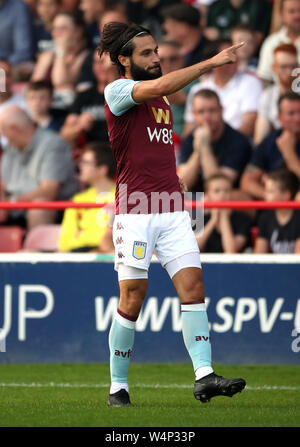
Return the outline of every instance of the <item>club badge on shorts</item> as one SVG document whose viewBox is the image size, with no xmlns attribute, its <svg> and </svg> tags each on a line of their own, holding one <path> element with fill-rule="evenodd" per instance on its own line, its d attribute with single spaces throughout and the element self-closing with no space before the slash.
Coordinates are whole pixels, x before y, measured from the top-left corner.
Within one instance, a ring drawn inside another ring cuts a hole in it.
<svg viewBox="0 0 300 447">
<path fill-rule="evenodd" d="M 145 257 L 147 245 L 147 243 L 138 241 L 134 241 L 133 248 L 133 257 L 139 260 L 144 259 Z"/>
</svg>

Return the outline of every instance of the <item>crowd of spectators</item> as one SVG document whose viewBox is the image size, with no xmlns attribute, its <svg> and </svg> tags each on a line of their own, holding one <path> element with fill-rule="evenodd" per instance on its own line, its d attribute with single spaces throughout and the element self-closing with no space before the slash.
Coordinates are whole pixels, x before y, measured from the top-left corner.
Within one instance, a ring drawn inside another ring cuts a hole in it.
<svg viewBox="0 0 300 447">
<path fill-rule="evenodd" d="M 174 119 L 174 138 L 178 175 L 191 192 L 205 191 L 205 200 L 300 200 L 300 0 L 0 0 L 0 147 L 1 155 L 0 200 L 13 202 L 26 201 L 73 200 L 77 202 L 114 202 L 115 180 L 115 166 L 109 144 L 104 112 L 104 87 L 120 76 L 107 55 L 99 57 L 97 47 L 104 25 L 110 21 L 135 22 L 148 28 L 158 42 L 163 74 L 197 63 L 242 40 L 246 44 L 238 50 L 238 62 L 211 71 L 182 90 L 169 97 Z M 300 210 L 278 210 L 259 212 L 245 212 L 215 209 L 205 213 L 203 230 L 197 236 L 200 251 L 234 253 L 249 251 L 260 253 L 300 253 Z M 41 225 L 50 224 L 62 225 L 57 251 L 77 251 L 112 252 L 112 205 L 101 209 L 70 209 L 64 212 L 37 209 L 8 211 L 0 209 L 0 226 L 18 225 L 28 232 Z"/>
</svg>

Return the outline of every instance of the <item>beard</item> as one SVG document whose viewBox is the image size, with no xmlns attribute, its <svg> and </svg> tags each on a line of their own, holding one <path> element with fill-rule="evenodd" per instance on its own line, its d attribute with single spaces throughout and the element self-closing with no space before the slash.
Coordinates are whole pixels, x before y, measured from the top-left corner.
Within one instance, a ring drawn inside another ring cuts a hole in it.
<svg viewBox="0 0 300 447">
<path fill-rule="evenodd" d="M 149 69 L 146 70 L 139 66 L 134 63 L 131 58 L 131 60 L 130 69 L 132 78 L 136 81 L 140 81 L 151 80 L 156 79 L 162 76 L 162 73 L 161 68 L 159 64 L 153 66 L 151 70 Z"/>
</svg>

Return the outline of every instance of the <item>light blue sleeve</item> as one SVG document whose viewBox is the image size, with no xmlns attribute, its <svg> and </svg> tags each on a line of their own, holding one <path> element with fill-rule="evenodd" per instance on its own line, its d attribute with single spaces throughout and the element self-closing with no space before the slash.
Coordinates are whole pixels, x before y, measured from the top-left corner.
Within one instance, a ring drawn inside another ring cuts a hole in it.
<svg viewBox="0 0 300 447">
<path fill-rule="evenodd" d="M 141 81 L 136 81 L 129 79 L 118 79 L 110 84 L 104 89 L 104 93 L 105 99 L 110 110 L 114 115 L 119 116 L 123 114 L 138 103 L 133 100 L 132 96 L 132 92 L 134 85 Z"/>
</svg>

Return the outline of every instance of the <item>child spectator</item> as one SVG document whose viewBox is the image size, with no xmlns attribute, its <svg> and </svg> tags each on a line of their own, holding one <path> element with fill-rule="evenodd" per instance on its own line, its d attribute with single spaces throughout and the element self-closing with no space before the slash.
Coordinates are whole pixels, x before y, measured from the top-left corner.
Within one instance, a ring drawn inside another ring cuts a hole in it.
<svg viewBox="0 0 300 447">
<path fill-rule="evenodd" d="M 300 210 L 284 209 L 266 210 L 260 217 L 258 224 L 258 236 L 255 245 L 255 253 L 300 253 Z M 289 201 L 294 199 L 299 188 L 299 182 L 297 176 L 291 172 L 285 169 L 280 169 L 269 174 L 265 182 L 265 200 L 269 202 L 276 201 Z"/>
<path fill-rule="evenodd" d="M 214 253 L 237 253 L 242 251 L 246 246 L 250 236 L 251 220 L 246 214 L 238 211 L 233 211 L 229 209 L 212 209 L 204 214 L 204 229 L 196 236 L 200 251 Z M 232 185 L 231 179 L 223 173 L 216 173 L 208 178 L 205 183 L 205 200 L 212 201 L 222 201 L 231 199 Z"/>
<path fill-rule="evenodd" d="M 254 141 L 256 145 L 260 144 L 263 140 L 271 131 L 281 129 L 281 124 L 278 118 L 279 112 L 278 107 L 278 103 L 280 96 L 291 91 L 296 78 L 291 74 L 295 71 L 298 75 L 298 57 L 296 47 L 290 43 L 282 43 L 274 51 L 274 61 L 272 66 L 272 70 L 276 78 L 274 84 L 265 88 L 260 99 L 257 119 L 255 124 Z"/>
<path fill-rule="evenodd" d="M 52 95 L 53 91 L 51 83 L 47 81 L 38 81 L 34 82 L 31 82 L 28 87 L 26 96 L 28 109 L 31 116 L 32 120 L 42 128 L 55 131 L 59 131 L 62 125 L 62 121 L 52 116 L 51 112 L 52 100 L 53 102 Z"/>
<path fill-rule="evenodd" d="M 67 209 L 64 214 L 60 236 L 59 245 L 59 250 L 65 252 L 71 251 L 82 252 L 92 251 L 113 252 L 114 248 L 112 238 L 112 225 L 113 209 L 104 208 Z M 88 189 L 75 195 L 72 200 L 78 203 L 92 203 L 103 202 L 113 204 L 115 199 L 115 166 L 112 152 L 109 143 L 94 143 L 85 147 L 79 166 L 80 170 L 80 180 L 84 183 L 90 185 Z"/>
<path fill-rule="evenodd" d="M 241 24 L 234 27 L 231 31 L 231 38 L 233 45 L 235 45 L 241 42 L 245 42 L 245 45 L 237 50 L 238 60 L 238 71 L 243 72 L 255 73 L 256 72 L 258 60 L 255 57 L 256 48 L 255 39 L 255 33 L 253 29 L 248 25 L 243 25 Z"/>
</svg>

